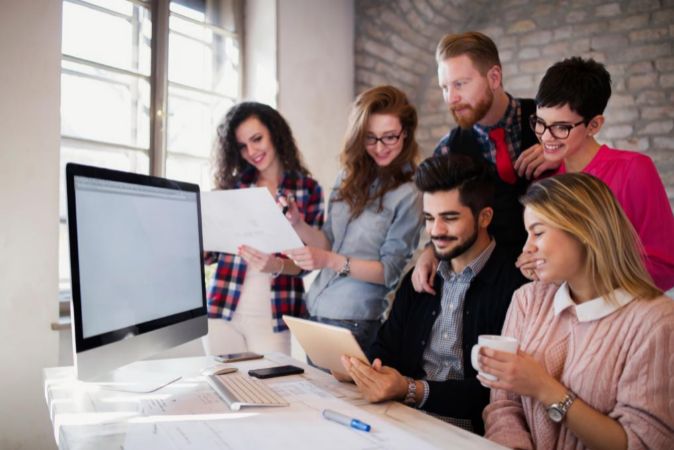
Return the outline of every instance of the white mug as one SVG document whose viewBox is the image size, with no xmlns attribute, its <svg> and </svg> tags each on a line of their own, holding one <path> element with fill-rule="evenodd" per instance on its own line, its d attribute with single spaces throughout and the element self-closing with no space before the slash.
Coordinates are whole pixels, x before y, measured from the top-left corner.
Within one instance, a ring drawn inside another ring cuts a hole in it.
<svg viewBox="0 0 674 450">
<path fill-rule="evenodd" d="M 497 381 L 497 377 L 480 371 L 478 358 L 479 354 L 479 350 L 482 346 L 511 353 L 516 353 L 518 349 L 518 340 L 514 337 L 495 335 L 480 335 L 478 338 L 478 343 L 472 347 L 471 356 L 471 362 L 474 369 L 478 371 L 481 376 L 488 380 Z"/>
</svg>

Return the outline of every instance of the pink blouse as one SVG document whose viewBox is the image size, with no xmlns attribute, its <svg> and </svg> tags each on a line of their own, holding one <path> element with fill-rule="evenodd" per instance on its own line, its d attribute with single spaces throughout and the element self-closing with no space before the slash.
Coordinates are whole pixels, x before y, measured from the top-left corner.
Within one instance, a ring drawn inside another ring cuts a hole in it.
<svg viewBox="0 0 674 450">
<path fill-rule="evenodd" d="M 665 189 L 655 166 L 650 158 L 641 153 L 612 149 L 603 144 L 593 159 L 582 171 L 600 179 L 608 185 L 625 212 L 639 236 L 645 251 L 645 264 L 656 285 L 664 291 L 674 288 L 674 216 Z M 566 173 L 565 167 L 563 163 L 557 173 Z"/>
<path fill-rule="evenodd" d="M 663 296 L 653 300 L 633 299 L 626 291 L 616 290 L 617 306 L 600 298 L 576 305 L 569 295 L 567 285 L 558 286 L 535 281 L 524 286 L 515 292 L 504 326 L 502 335 L 518 337 L 522 350 L 533 355 L 549 373 L 591 407 L 619 422 L 626 432 L 629 449 L 671 449 L 674 442 L 674 300 Z M 521 396 L 502 390 L 492 390 L 490 403 L 483 412 L 487 438 L 505 446 L 520 449 L 578 449 L 586 447 L 564 423 L 558 425 L 548 418 L 546 406 L 529 397 Z"/>
</svg>

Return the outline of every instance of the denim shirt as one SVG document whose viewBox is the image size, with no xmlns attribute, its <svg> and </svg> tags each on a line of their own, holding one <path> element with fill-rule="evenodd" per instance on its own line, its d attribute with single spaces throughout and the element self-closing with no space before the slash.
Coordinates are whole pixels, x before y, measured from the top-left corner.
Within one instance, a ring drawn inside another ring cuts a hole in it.
<svg viewBox="0 0 674 450">
<path fill-rule="evenodd" d="M 322 229 L 330 243 L 333 252 L 355 259 L 374 260 L 382 263 L 384 270 L 384 285 L 361 281 L 348 276 L 340 277 L 334 270 L 327 268 L 322 269 L 312 284 L 306 296 L 307 307 L 310 315 L 325 318 L 347 320 L 379 320 L 388 307 L 387 293 L 396 287 L 404 267 L 418 243 L 422 220 L 422 207 L 420 194 L 412 182 L 405 183 L 383 195 L 383 209 L 379 211 L 380 200 L 372 201 L 357 218 L 350 220 L 350 208 L 344 201 L 335 201 L 344 174 L 340 173 L 330 196 L 327 219 Z M 377 186 L 376 180 L 369 191 L 373 193 Z"/>
</svg>

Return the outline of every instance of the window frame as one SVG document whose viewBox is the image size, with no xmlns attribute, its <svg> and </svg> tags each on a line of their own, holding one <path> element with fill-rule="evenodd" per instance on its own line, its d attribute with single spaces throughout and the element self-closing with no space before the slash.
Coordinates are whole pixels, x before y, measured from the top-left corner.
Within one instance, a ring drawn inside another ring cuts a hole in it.
<svg viewBox="0 0 674 450">
<path fill-rule="evenodd" d="M 242 25 L 239 13 L 241 6 L 240 0 L 207 0 L 207 4 L 212 1 L 221 2 L 224 6 L 228 1 L 233 15 L 230 25 L 234 24 L 232 30 L 204 21 L 200 21 L 171 10 L 171 0 L 125 0 L 130 4 L 136 5 L 147 9 L 152 25 L 150 48 L 150 74 L 109 65 L 61 52 L 61 72 L 80 77 L 90 76 L 64 67 L 62 62 L 70 62 L 128 77 L 136 78 L 147 81 L 150 86 L 149 113 L 149 142 L 147 147 L 125 144 L 69 135 L 61 133 L 61 149 L 66 145 L 83 148 L 95 152 L 101 149 L 110 151 L 135 152 L 144 155 L 149 159 L 148 170 L 151 176 L 166 177 L 166 162 L 169 155 L 201 160 L 205 158 L 194 155 L 168 151 L 168 115 L 169 89 L 172 87 L 218 98 L 229 99 L 235 102 L 240 101 L 243 88 L 243 43 L 241 29 Z M 238 74 L 238 94 L 236 98 L 217 92 L 176 82 L 169 81 L 169 60 L 170 20 L 171 16 L 207 29 L 225 38 L 233 39 L 237 44 L 239 49 L 236 67 Z M 59 272 L 59 299 L 61 317 L 69 308 L 63 307 L 70 302 L 70 279 Z M 73 4 L 116 16 L 123 16 L 119 12 L 81 0 L 61 0 L 65 3 Z M 66 223 L 66 218 L 59 213 L 59 228 Z M 68 284 L 67 288 L 61 285 Z"/>
</svg>

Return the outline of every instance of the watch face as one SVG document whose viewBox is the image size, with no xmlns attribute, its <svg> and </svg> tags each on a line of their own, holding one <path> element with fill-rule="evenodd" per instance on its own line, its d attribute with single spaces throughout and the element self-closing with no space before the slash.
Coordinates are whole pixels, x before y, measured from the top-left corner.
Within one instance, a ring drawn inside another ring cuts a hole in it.
<svg viewBox="0 0 674 450">
<path fill-rule="evenodd" d="M 551 420 L 557 423 L 561 422 L 564 416 L 564 415 L 560 409 L 555 405 L 552 406 L 548 408 L 548 414 Z"/>
</svg>

